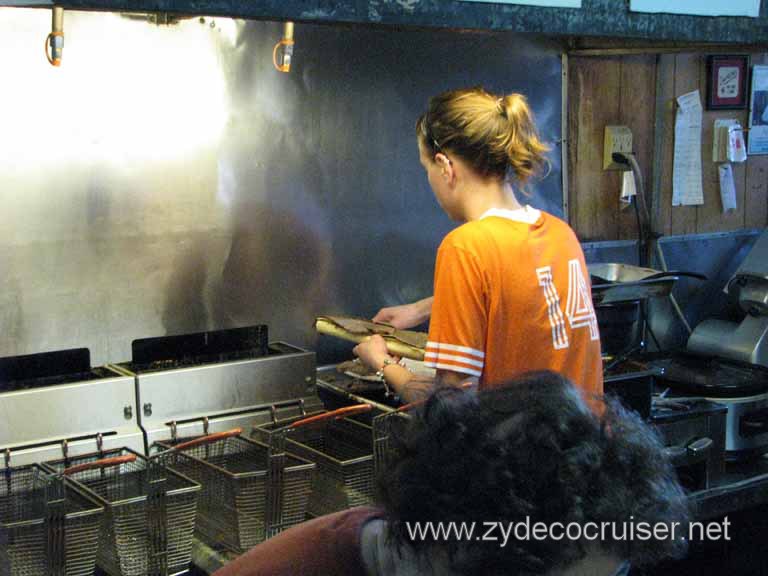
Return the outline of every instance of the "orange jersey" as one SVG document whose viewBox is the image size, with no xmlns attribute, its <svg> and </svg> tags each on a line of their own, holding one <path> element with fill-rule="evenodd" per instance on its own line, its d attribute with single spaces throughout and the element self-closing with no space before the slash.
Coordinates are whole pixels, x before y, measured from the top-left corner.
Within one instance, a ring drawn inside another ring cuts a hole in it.
<svg viewBox="0 0 768 576">
<path fill-rule="evenodd" d="M 479 219 L 460 226 L 446 236 L 438 251 L 435 275 L 434 298 L 425 359 L 428 366 L 479 376 L 481 389 L 496 386 L 526 371 L 548 369 L 562 374 L 587 393 L 602 394 L 603 386 L 599 333 L 591 296 L 591 288 L 582 249 L 571 228 L 563 221 L 549 214 L 528 207 L 516 211 L 492 209 Z"/>
</svg>

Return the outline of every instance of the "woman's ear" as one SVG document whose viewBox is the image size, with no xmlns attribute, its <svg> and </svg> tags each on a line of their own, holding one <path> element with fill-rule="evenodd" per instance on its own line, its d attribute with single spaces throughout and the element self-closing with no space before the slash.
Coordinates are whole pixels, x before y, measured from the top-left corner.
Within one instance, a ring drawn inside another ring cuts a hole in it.
<svg viewBox="0 0 768 576">
<path fill-rule="evenodd" d="M 452 161 L 445 154 L 441 153 L 437 153 L 435 156 L 435 161 L 441 169 L 441 174 L 445 177 L 450 181 L 453 179 L 454 174 L 454 170 Z"/>
</svg>

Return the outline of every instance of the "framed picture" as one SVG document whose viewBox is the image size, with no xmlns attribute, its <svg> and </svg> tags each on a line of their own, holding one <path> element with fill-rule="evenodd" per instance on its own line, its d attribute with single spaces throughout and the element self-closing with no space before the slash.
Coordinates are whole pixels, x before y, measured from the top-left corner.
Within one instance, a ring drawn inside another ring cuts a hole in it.
<svg viewBox="0 0 768 576">
<path fill-rule="evenodd" d="M 707 58 L 707 86 L 706 109 L 745 109 L 747 104 L 747 80 L 749 68 L 749 55 L 712 55 Z"/>
</svg>

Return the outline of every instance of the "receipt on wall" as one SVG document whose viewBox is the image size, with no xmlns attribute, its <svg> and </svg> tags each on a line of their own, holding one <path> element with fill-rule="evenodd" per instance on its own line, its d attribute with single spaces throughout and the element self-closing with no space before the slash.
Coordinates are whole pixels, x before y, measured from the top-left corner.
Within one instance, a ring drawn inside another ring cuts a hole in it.
<svg viewBox="0 0 768 576">
<path fill-rule="evenodd" d="M 721 164 L 718 169 L 719 173 L 720 193 L 721 194 L 722 208 L 723 213 L 737 209 L 737 202 L 734 178 L 731 164 L 727 163 L 725 164 Z"/>
<path fill-rule="evenodd" d="M 673 206 L 686 205 L 703 205 L 702 167 L 701 155 L 702 107 L 698 90 L 677 97 L 678 106 L 675 122 L 675 131 L 673 173 Z"/>
</svg>

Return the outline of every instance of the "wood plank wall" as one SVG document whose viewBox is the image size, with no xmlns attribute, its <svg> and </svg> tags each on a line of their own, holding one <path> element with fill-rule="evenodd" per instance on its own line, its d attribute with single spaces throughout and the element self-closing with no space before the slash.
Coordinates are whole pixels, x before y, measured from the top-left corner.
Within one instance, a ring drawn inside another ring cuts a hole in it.
<svg viewBox="0 0 768 576">
<path fill-rule="evenodd" d="M 737 118 L 746 129 L 748 122 L 748 110 L 703 111 L 702 160 L 704 202 L 702 206 L 672 207 L 672 171 L 674 136 L 675 97 L 699 89 L 703 104 L 706 91 L 706 53 L 679 53 L 612 56 L 573 56 L 569 58 L 568 132 L 569 144 L 569 215 L 571 223 L 582 241 L 627 239 L 638 237 L 634 213 L 620 203 L 620 172 L 602 170 L 604 127 L 611 124 L 627 125 L 632 129 L 634 151 L 643 173 L 647 198 L 651 200 L 654 183 L 654 160 L 658 163 L 660 175 L 659 202 L 651 207 L 657 232 L 667 235 L 701 233 L 768 226 L 768 156 L 750 156 L 745 164 L 733 164 L 737 193 L 737 210 L 723 214 L 720 200 L 717 165 L 712 162 L 713 123 L 716 118 Z M 751 64 L 768 64 L 768 54 L 752 54 Z M 656 134 L 656 107 L 664 114 Z"/>
</svg>

